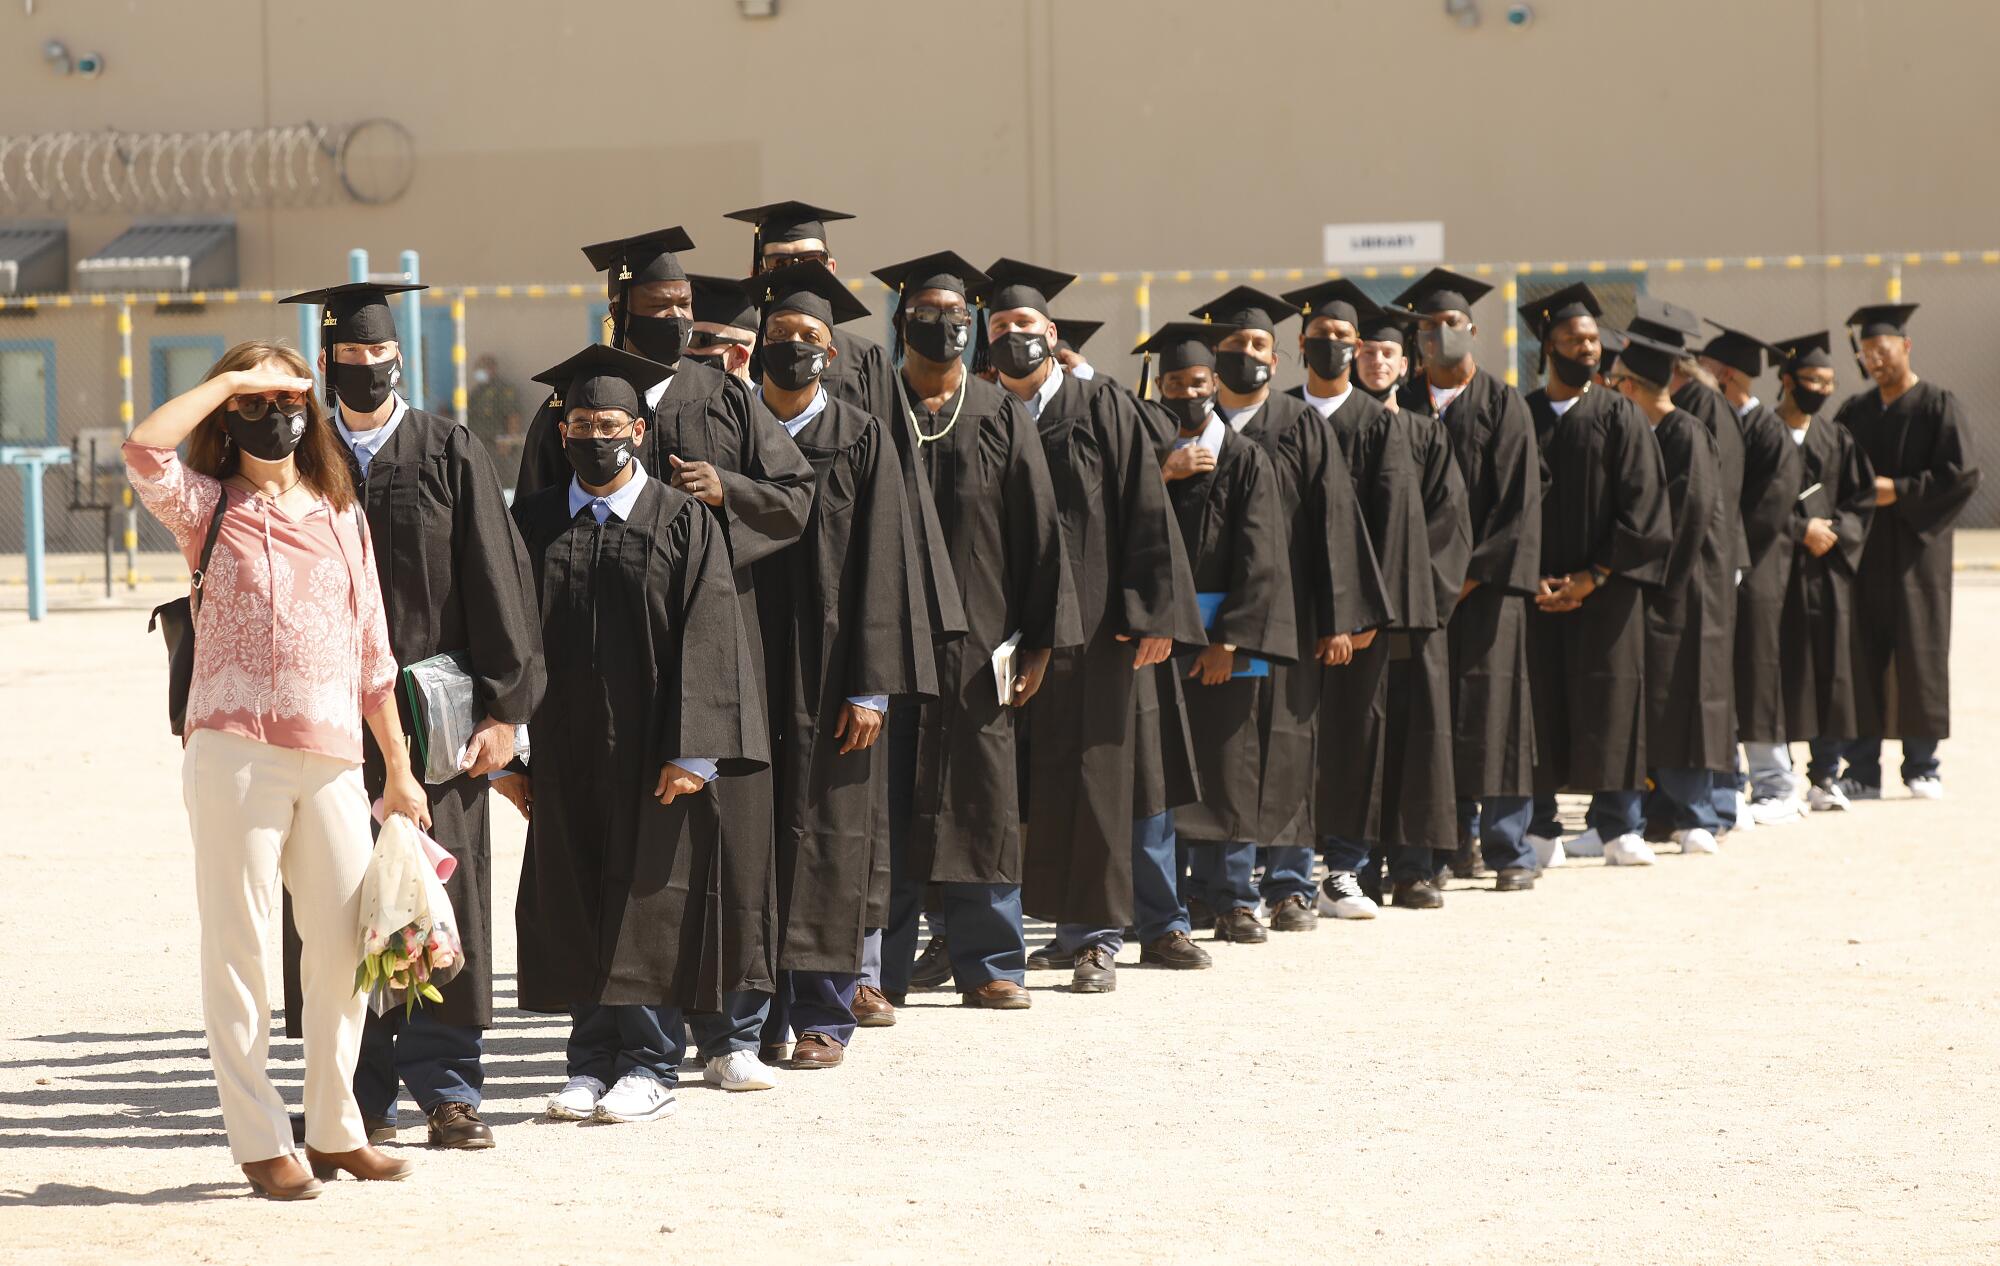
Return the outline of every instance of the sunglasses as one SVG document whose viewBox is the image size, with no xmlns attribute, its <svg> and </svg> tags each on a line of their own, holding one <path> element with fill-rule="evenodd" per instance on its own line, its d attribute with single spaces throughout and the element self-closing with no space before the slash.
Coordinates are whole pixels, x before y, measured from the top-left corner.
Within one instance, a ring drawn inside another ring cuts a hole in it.
<svg viewBox="0 0 2000 1266">
<path fill-rule="evenodd" d="M 304 394 L 297 392 L 272 392 L 231 397 L 230 406 L 247 421 L 255 422 L 264 419 L 274 407 L 288 415 L 302 411 L 305 403 Z"/>
</svg>

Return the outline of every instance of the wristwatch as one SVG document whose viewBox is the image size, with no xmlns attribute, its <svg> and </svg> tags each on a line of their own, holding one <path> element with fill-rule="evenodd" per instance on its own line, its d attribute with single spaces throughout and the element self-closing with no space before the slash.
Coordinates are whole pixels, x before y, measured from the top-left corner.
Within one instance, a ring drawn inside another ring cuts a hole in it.
<svg viewBox="0 0 2000 1266">
<path fill-rule="evenodd" d="M 1588 569 L 1593 581 L 1594 588 L 1602 588 L 1611 576 L 1611 569 L 1597 564 L 1591 564 Z"/>
</svg>

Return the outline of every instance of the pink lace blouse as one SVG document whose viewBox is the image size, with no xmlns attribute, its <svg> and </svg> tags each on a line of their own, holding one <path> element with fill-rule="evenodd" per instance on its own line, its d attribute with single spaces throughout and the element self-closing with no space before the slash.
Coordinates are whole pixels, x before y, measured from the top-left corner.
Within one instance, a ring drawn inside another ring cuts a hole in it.
<svg viewBox="0 0 2000 1266">
<path fill-rule="evenodd" d="M 184 466 L 174 450 L 126 443 L 122 450 L 132 484 L 147 509 L 172 532 L 191 570 L 195 567 L 218 496 L 229 500 L 203 586 L 185 731 L 207 728 L 356 763 L 361 762 L 363 718 L 392 697 L 398 670 L 390 647 L 375 561 L 351 511 L 338 514 L 323 500 L 297 521 L 262 497 L 234 489 Z"/>
</svg>

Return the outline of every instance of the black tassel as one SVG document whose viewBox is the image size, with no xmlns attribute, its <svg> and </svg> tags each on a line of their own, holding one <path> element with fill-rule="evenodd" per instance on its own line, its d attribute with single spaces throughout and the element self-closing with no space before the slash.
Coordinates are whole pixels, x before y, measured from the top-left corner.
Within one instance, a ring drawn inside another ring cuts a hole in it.
<svg viewBox="0 0 2000 1266">
<path fill-rule="evenodd" d="M 1148 394 L 1152 366 L 1150 353 L 1144 353 L 1142 357 L 1142 366 L 1136 393 L 1137 397 L 1143 400 L 1150 398 Z"/>
</svg>

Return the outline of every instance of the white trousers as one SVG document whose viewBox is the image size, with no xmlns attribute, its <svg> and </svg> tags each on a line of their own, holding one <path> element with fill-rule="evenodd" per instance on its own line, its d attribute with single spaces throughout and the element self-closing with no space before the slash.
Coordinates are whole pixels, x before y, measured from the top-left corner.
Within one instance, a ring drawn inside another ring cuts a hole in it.
<svg viewBox="0 0 2000 1266">
<path fill-rule="evenodd" d="M 345 1152 L 365 1145 L 366 1137 L 352 1090 L 366 1003 L 352 988 L 358 959 L 359 892 L 372 851 L 369 805 L 359 765 L 206 729 L 196 731 L 184 751 L 183 788 L 194 843 L 205 1029 L 231 1151 L 239 1165 L 285 1155 L 295 1150 L 287 1111 L 267 1072 L 270 1012 L 265 946 L 277 911 L 280 879 L 289 892 L 302 945 L 304 1103 L 309 1145 L 322 1152 Z"/>
</svg>

